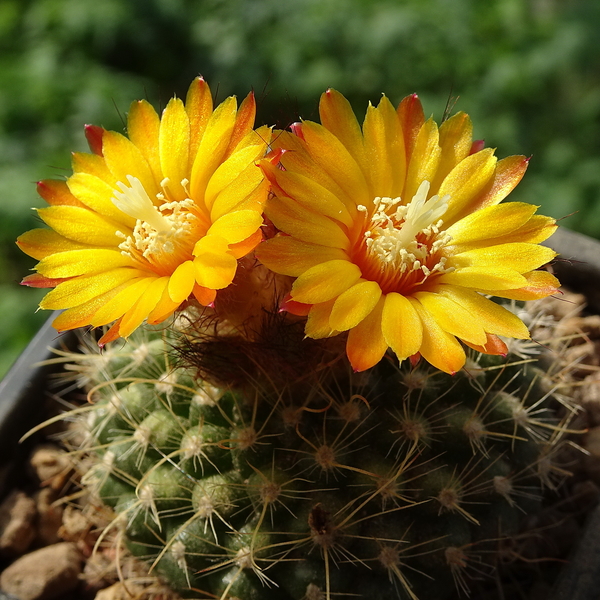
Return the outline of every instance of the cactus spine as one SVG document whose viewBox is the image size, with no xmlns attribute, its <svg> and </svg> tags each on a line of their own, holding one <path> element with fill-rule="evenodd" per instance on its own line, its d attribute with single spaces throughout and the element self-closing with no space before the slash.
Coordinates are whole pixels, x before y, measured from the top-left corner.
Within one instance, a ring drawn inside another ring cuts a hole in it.
<svg viewBox="0 0 600 600">
<path fill-rule="evenodd" d="M 538 509 L 544 487 L 556 485 L 553 451 L 572 413 L 559 420 L 554 411 L 556 402 L 551 376 L 534 361 L 512 354 L 504 358 L 471 353 L 465 369 L 453 377 L 422 364 L 413 367 L 387 359 L 366 373 L 351 373 L 336 340 L 301 341 L 302 331 L 279 318 L 267 326 L 278 333 L 280 358 L 260 356 L 260 344 L 227 334 L 186 337 L 174 328 L 137 332 L 126 345 L 114 344 L 101 354 L 80 355 L 78 368 L 87 376 L 91 405 L 85 413 L 87 449 L 95 461 L 84 477 L 84 484 L 115 512 L 114 524 L 126 549 L 144 560 L 181 595 L 189 598 L 312 600 L 351 597 L 382 599 L 448 597 L 454 588 L 467 595 L 472 578 L 492 570 L 499 541 L 517 531 L 521 514 Z M 289 352 L 305 354 L 293 373 L 287 370 Z"/>
</svg>

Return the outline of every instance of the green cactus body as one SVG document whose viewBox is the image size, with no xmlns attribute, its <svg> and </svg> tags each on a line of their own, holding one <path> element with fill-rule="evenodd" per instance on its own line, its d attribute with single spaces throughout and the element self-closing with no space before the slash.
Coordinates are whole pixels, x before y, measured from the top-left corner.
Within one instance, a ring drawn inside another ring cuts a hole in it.
<svg viewBox="0 0 600 600">
<path fill-rule="evenodd" d="M 455 584 L 463 593 L 468 589 L 471 560 L 477 560 L 478 572 L 495 561 L 489 553 L 502 537 L 516 532 L 522 511 L 537 508 L 545 482 L 541 467 L 557 421 L 552 412 L 551 381 L 540 371 L 518 358 L 472 357 L 471 368 L 452 377 L 422 365 L 414 368 L 385 361 L 367 374 L 351 374 L 339 363 L 281 387 L 267 377 L 237 388 L 196 380 L 194 370 L 172 369 L 170 354 L 174 333 L 162 331 L 134 337 L 121 351 L 114 347 L 94 375 L 93 407 L 86 419 L 90 452 L 98 461 L 86 476 L 85 483 L 114 511 L 126 548 L 149 563 L 182 597 L 251 600 L 317 600 L 360 597 L 383 600 L 448 597 Z"/>
</svg>

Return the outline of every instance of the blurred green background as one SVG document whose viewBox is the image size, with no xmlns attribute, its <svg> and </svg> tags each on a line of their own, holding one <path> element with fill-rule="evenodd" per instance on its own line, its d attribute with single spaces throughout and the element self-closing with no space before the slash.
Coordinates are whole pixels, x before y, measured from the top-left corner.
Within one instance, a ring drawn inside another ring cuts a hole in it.
<svg viewBox="0 0 600 600">
<path fill-rule="evenodd" d="M 242 97 L 254 88 L 259 104 L 259 122 L 284 127 L 300 117 L 316 118 L 319 93 L 332 86 L 344 93 L 362 116 L 369 100 L 376 102 L 383 91 L 396 103 L 406 94 L 418 91 L 428 113 L 441 120 L 449 98 L 474 118 L 476 137 L 497 148 L 499 157 L 517 153 L 533 156 L 529 171 L 513 197 L 543 206 L 540 212 L 564 219 L 566 226 L 600 238 L 600 1 L 591 0 L 0 0 L 0 377 L 48 314 L 34 310 L 44 291 L 22 288 L 17 283 L 35 263 L 14 246 L 15 236 L 39 224 L 30 207 L 43 205 L 35 192 L 35 180 L 69 175 L 70 151 L 86 149 L 82 124 L 93 123 L 121 131 L 130 101 L 144 97 L 160 108 L 175 93 L 182 97 L 194 76 L 203 74 L 219 101 L 232 93 Z"/>
</svg>

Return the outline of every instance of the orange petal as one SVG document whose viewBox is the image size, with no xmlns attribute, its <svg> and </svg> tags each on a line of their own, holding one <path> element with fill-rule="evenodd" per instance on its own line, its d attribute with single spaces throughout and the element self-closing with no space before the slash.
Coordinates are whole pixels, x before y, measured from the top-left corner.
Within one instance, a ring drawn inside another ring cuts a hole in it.
<svg viewBox="0 0 600 600">
<path fill-rule="evenodd" d="M 197 284 L 195 284 L 193 290 L 193 294 L 197 301 L 203 306 L 208 306 L 214 303 L 217 294 L 216 290 L 211 289 L 200 286 Z"/>
<path fill-rule="evenodd" d="M 320 339 L 336 335 L 338 332 L 332 329 L 329 323 L 331 313 L 335 300 L 329 300 L 329 301 L 313 305 L 308 315 L 305 331 L 306 335 L 313 339 Z"/>
<path fill-rule="evenodd" d="M 211 93 L 208 85 L 202 77 L 197 77 L 190 86 L 187 93 L 185 105 L 190 124 L 190 148 L 189 152 L 190 164 L 187 166 L 190 171 L 198 150 L 200 143 L 213 110 L 213 105 Z"/>
<path fill-rule="evenodd" d="M 227 156 L 231 154 L 235 151 L 239 144 L 251 131 L 254 124 L 256 113 L 256 103 L 254 93 L 250 92 L 246 98 L 241 103 L 236 115 L 236 118 L 229 145 L 226 151 Z"/>
<path fill-rule="evenodd" d="M 37 183 L 37 192 L 49 205 L 65 205 L 83 207 L 85 206 L 70 192 L 66 181 L 46 179 Z"/>
<path fill-rule="evenodd" d="M 407 163 L 410 161 L 418 134 L 422 128 L 425 121 L 423 108 L 417 94 L 411 94 L 403 99 L 399 105 L 397 111 L 400 121 L 405 141 Z"/>
<path fill-rule="evenodd" d="M 358 122 L 350 104 L 346 98 L 340 93 L 333 89 L 330 89 L 321 95 L 319 106 L 319 110 L 321 123 L 339 139 L 363 171 L 366 172 L 366 160 L 362 133 Z"/>
<path fill-rule="evenodd" d="M 487 339 L 485 344 L 480 346 L 470 343 L 465 340 L 463 340 L 466 345 L 480 353 L 491 355 L 507 356 L 508 352 L 508 348 L 502 340 L 495 335 L 487 334 Z"/>
<path fill-rule="evenodd" d="M 153 280 L 145 290 L 137 301 L 123 316 L 120 323 L 119 332 L 120 336 L 126 338 L 136 329 L 138 328 L 156 306 L 161 298 L 163 293 L 169 282 L 169 277 L 161 277 Z"/>
<path fill-rule="evenodd" d="M 531 271 L 533 272 L 523 274 L 526 283 L 519 287 L 514 289 L 486 290 L 476 290 L 488 294 L 504 298 L 522 301 L 541 299 L 552 295 L 557 292 L 560 286 L 560 282 L 552 275 L 546 271 Z"/>
<path fill-rule="evenodd" d="M 352 367 L 355 372 L 363 371 L 376 365 L 383 357 L 388 347 L 382 332 L 382 315 L 385 298 L 382 296 L 374 309 L 355 327 L 349 331 L 346 346 L 346 352 Z"/>
</svg>

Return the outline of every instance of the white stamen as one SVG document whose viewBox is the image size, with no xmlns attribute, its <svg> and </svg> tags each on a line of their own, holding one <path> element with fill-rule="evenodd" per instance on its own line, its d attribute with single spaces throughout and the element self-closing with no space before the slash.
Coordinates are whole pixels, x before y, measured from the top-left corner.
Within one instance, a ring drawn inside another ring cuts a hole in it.
<svg viewBox="0 0 600 600">
<path fill-rule="evenodd" d="M 370 254 L 374 255 L 380 262 L 382 271 L 392 265 L 401 273 L 421 270 L 426 277 L 435 272 L 449 272 L 454 269 L 445 267 L 446 257 L 441 257 L 433 267 L 426 266 L 427 258 L 438 252 L 452 240 L 448 233 L 439 233 L 443 223 L 442 218 L 448 207 L 449 195 L 441 197 L 435 195 L 427 199 L 430 186 L 429 181 L 423 181 L 411 201 L 406 205 L 401 205 L 401 198 L 378 197 L 374 199 L 375 210 L 371 218 L 371 228 L 364 233 L 365 244 Z M 416 239 L 420 234 L 429 237 L 428 243 L 421 243 Z M 358 206 L 359 212 L 364 207 Z"/>
</svg>

